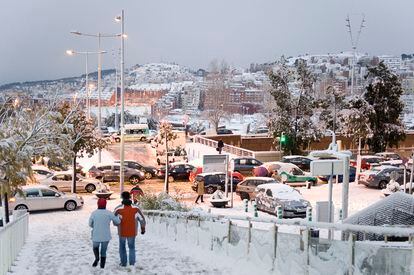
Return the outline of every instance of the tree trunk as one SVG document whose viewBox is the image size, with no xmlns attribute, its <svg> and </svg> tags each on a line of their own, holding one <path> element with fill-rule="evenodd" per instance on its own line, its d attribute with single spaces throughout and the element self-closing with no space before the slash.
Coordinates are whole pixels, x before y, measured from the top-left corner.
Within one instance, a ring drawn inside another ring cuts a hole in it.
<svg viewBox="0 0 414 275">
<path fill-rule="evenodd" d="M 4 204 L 5 220 L 5 224 L 9 223 L 10 220 L 9 215 L 9 209 L 8 198 L 8 194 L 6 191 L 4 194 Z"/>
<path fill-rule="evenodd" d="M 167 194 L 169 193 L 169 189 L 168 172 L 168 166 L 169 162 L 168 151 L 168 145 L 167 134 L 166 136 L 166 140 L 165 138 L 166 146 L 166 155 L 165 178 L 165 183 L 164 190 Z"/>
<path fill-rule="evenodd" d="M 76 153 L 73 159 L 73 163 L 72 180 L 72 193 L 76 193 L 77 192 L 76 187 L 76 177 L 77 173 L 76 168 Z"/>
</svg>

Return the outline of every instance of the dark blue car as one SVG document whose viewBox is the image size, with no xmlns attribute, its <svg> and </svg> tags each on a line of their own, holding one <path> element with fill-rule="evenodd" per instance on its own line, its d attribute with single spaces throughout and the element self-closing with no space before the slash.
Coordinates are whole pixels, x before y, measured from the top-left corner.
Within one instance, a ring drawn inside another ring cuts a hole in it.
<svg viewBox="0 0 414 275">
<path fill-rule="evenodd" d="M 349 178 L 349 182 L 354 182 L 356 178 L 356 168 L 351 166 L 350 165 Z M 318 178 L 324 182 L 329 182 L 330 175 L 326 175 L 328 176 L 319 176 Z M 342 183 L 343 179 L 343 175 L 339 175 L 338 178 L 338 183 Z M 333 183 L 337 182 L 336 181 L 336 176 L 334 176 L 333 179 Z"/>
</svg>

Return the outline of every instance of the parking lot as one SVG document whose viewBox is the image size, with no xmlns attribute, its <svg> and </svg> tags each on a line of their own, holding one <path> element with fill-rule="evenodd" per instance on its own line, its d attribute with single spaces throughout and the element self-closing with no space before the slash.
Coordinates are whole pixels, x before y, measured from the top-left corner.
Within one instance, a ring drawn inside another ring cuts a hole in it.
<svg viewBox="0 0 414 275">
<path fill-rule="evenodd" d="M 359 185 L 354 183 L 350 183 L 349 194 L 349 214 L 352 214 L 380 200 L 383 196 L 380 190 L 372 188 L 368 188 L 363 185 Z M 126 155 L 125 159 L 134 160 L 141 162 L 146 165 L 149 165 L 157 167 L 155 157 L 155 151 L 148 143 L 134 142 L 128 142 L 125 144 L 126 151 Z M 191 183 L 187 181 L 174 181 L 169 184 L 169 190 L 171 195 L 179 197 L 184 202 L 190 206 L 194 205 L 195 198 L 197 197 L 196 193 L 191 189 Z M 319 184 L 309 189 L 302 187 L 296 187 L 306 199 L 315 207 L 317 201 L 324 201 L 328 200 L 328 184 Z M 158 193 L 164 191 L 164 180 L 155 178 L 154 179 L 146 180 L 140 185 L 145 193 Z M 333 184 L 333 198 L 336 217 L 339 208 L 341 207 L 342 184 Z M 113 144 L 107 149 L 114 159 L 119 159 L 119 144 Z M 234 211 L 239 212 L 243 212 L 243 204 L 238 195 L 234 194 Z M 210 195 L 205 195 L 207 203 L 199 204 L 198 207 L 207 208 L 211 206 L 208 202 Z M 119 192 L 119 183 L 111 183 L 111 189 L 116 192 Z M 124 189 L 129 190 L 133 186 L 127 183 Z"/>
</svg>

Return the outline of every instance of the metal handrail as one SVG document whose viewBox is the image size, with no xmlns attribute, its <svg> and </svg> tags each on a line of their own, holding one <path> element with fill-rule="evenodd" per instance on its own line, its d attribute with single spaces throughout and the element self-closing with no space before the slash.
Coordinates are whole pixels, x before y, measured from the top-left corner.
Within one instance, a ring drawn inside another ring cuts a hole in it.
<svg viewBox="0 0 414 275">
<path fill-rule="evenodd" d="M 143 210 L 144 214 L 151 216 L 162 216 L 180 218 L 196 218 L 205 221 L 228 220 L 248 221 L 281 225 L 296 226 L 300 226 L 310 228 L 316 228 L 336 230 L 336 231 L 369 233 L 374 234 L 401 237 L 414 237 L 414 228 L 410 227 L 406 227 L 394 226 L 390 227 L 361 225 L 349 224 L 336 223 L 316 222 L 312 222 L 300 219 L 282 219 L 267 217 L 249 217 L 237 215 L 220 215 L 208 213 L 200 215 L 189 212 L 168 211 L 150 210 Z"/>
</svg>

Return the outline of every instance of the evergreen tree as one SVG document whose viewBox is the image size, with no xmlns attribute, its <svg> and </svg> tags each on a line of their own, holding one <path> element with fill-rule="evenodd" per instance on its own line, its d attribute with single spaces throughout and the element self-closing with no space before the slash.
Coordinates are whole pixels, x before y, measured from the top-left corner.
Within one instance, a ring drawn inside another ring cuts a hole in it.
<svg viewBox="0 0 414 275">
<path fill-rule="evenodd" d="M 294 67 L 288 67 L 283 56 L 276 68 L 268 74 L 272 85 L 270 92 L 275 101 L 274 116 L 270 124 L 270 127 L 273 133 L 274 138 L 277 139 L 283 134 L 286 138 L 285 144 L 283 144 L 281 149 L 288 153 L 294 154 L 298 153 L 312 141 L 316 140 L 321 137 L 322 132 L 313 118 L 315 103 L 313 86 L 315 81 L 315 78 L 308 68 L 306 62 L 301 59 L 296 60 Z"/>
<path fill-rule="evenodd" d="M 368 143 L 372 151 L 377 152 L 385 151 L 387 147 L 397 146 L 399 141 L 404 140 L 405 136 L 403 125 L 400 116 L 403 110 L 403 103 L 399 100 L 403 92 L 400 80 L 397 75 L 391 72 L 382 61 L 378 66 L 372 67 L 368 69 L 368 73 L 365 77 L 368 81 L 364 98 L 367 102 L 372 107 L 373 111 L 368 114 L 369 122 L 372 133 L 372 137 L 368 138 Z"/>
</svg>

